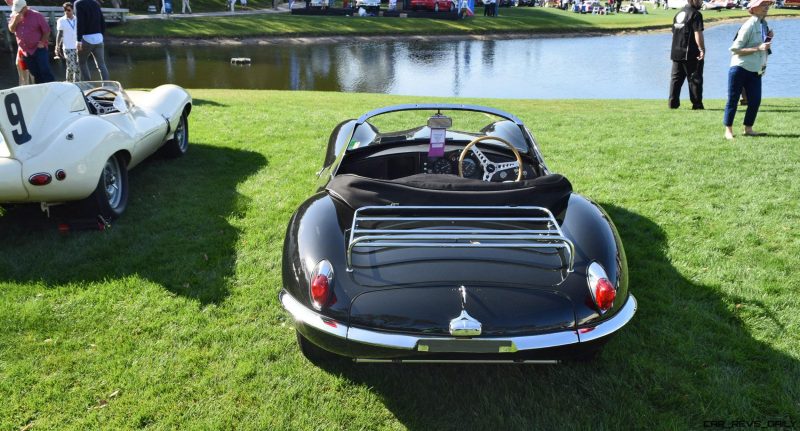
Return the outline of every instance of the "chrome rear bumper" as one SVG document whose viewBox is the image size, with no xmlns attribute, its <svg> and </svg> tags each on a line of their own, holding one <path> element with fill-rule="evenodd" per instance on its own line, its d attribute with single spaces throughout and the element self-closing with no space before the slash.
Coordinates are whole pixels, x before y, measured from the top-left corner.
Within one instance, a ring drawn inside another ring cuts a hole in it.
<svg viewBox="0 0 800 431">
<path fill-rule="evenodd" d="M 452 340 L 462 346 L 466 343 L 488 340 L 493 341 L 506 342 L 509 346 L 500 348 L 500 353 L 509 353 L 564 346 L 600 339 L 620 329 L 631 320 L 637 310 L 637 303 L 633 295 L 629 295 L 625 305 L 612 317 L 595 325 L 577 329 L 537 335 L 510 337 L 478 337 L 474 339 L 467 339 L 451 337 L 414 336 L 350 327 L 341 322 L 325 317 L 301 304 L 283 289 L 279 295 L 280 302 L 296 321 L 329 335 L 349 342 L 382 348 L 402 350 L 413 352 L 426 352 L 426 341 L 445 341 Z"/>
</svg>

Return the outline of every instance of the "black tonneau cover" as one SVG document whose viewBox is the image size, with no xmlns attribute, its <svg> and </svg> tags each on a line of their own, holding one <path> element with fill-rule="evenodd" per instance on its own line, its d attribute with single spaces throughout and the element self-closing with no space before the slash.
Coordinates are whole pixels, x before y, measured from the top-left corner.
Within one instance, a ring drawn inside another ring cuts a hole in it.
<svg viewBox="0 0 800 431">
<path fill-rule="evenodd" d="M 398 204 L 403 205 L 470 206 L 543 206 L 552 210 L 566 201 L 572 191 L 571 183 L 562 175 L 552 174 L 525 181 L 497 183 L 444 174 L 418 174 L 392 180 L 373 179 L 351 174 L 345 174 L 334 177 L 325 189 L 332 195 L 354 209 L 366 206 Z"/>
</svg>

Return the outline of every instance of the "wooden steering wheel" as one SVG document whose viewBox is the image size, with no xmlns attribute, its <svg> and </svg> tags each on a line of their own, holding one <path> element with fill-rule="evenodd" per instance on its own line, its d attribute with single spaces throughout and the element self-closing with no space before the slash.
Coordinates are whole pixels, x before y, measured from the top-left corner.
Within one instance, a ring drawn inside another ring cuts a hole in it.
<svg viewBox="0 0 800 431">
<path fill-rule="evenodd" d="M 116 92 L 110 89 L 103 87 L 99 87 L 90 90 L 85 93 L 86 98 L 87 97 L 94 97 L 93 94 L 95 93 L 102 92 L 109 93 L 115 97 L 118 95 Z"/>
<path fill-rule="evenodd" d="M 463 161 L 470 149 L 478 159 L 484 172 L 483 177 L 483 181 L 490 181 L 496 173 L 517 167 L 518 169 L 517 177 L 514 181 L 518 182 L 522 180 L 523 173 L 521 156 L 518 150 L 509 142 L 501 138 L 493 136 L 482 136 L 473 140 L 466 145 L 460 154 L 458 162 L 459 176 L 464 178 L 463 171 Z M 477 148 L 476 144 L 486 140 L 498 141 L 510 148 L 516 158 L 516 162 L 509 162 L 497 163 L 490 160 Z"/>
</svg>

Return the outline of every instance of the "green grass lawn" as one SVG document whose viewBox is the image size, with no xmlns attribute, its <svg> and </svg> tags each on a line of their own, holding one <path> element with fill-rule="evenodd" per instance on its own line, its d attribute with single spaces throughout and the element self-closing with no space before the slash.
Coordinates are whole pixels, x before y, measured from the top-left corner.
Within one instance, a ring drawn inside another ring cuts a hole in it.
<svg viewBox="0 0 800 431">
<path fill-rule="evenodd" d="M 526 33 L 556 33 L 569 34 L 591 32 L 607 32 L 629 30 L 637 30 L 669 27 L 677 10 L 653 9 L 649 15 L 629 14 L 604 15 L 580 14 L 549 8 L 524 8 L 501 8 L 499 18 L 484 18 L 480 7 L 474 18 L 455 21 L 414 18 L 368 18 L 333 16 L 304 16 L 281 14 L 211 17 L 187 19 L 129 21 L 127 24 L 110 27 L 107 33 L 111 36 L 129 38 L 146 37 L 157 38 L 270 37 L 385 35 L 411 35 Z M 741 10 L 704 11 L 704 18 L 706 23 L 727 19 L 744 18 L 748 13 Z M 778 9 L 771 11 L 771 16 L 800 16 L 800 10 Z"/>
<path fill-rule="evenodd" d="M 292 324 L 278 303 L 282 246 L 286 225 L 294 209 L 312 192 L 330 131 L 337 122 L 383 105 L 432 99 L 378 95 L 309 92 L 194 90 L 189 153 L 179 160 L 150 160 L 130 173 L 132 192 L 128 211 L 108 232 L 76 232 L 63 236 L 36 209 L 21 216 L 16 209 L 0 217 L 0 429 L 256 429 L 260 430 L 403 429 L 676 429 L 703 428 L 703 421 L 790 418 L 800 426 L 800 209 L 800 99 L 765 99 L 756 126 L 770 136 L 723 140 L 722 100 L 706 100 L 706 111 L 666 110 L 666 100 L 457 100 L 484 104 L 517 113 L 535 133 L 551 170 L 567 175 L 577 191 L 604 205 L 618 226 L 629 259 L 630 289 L 640 302 L 638 314 L 607 346 L 603 355 L 594 363 L 548 366 L 342 365 L 320 369 L 303 359 L 295 344 Z"/>
</svg>

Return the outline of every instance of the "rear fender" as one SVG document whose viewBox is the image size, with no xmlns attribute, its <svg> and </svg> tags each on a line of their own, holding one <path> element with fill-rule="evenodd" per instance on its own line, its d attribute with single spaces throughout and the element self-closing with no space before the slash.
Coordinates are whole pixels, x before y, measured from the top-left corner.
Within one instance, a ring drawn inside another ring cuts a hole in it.
<svg viewBox="0 0 800 431">
<path fill-rule="evenodd" d="M 29 194 L 28 202 L 57 202 L 79 200 L 88 197 L 95 189 L 101 172 L 106 161 L 117 152 L 122 151 L 129 160 L 131 150 L 121 143 L 130 143 L 130 138 L 108 122 L 95 116 L 86 115 L 66 126 L 58 134 L 54 134 L 46 152 L 35 155 L 22 163 L 22 180 Z M 42 172 L 50 174 L 53 178 L 49 185 L 42 186 L 33 186 L 26 181 L 30 176 Z M 67 177 L 61 181 L 55 179 L 56 170 L 63 170 Z"/>
<path fill-rule="evenodd" d="M 602 315 L 602 319 L 611 318 L 624 304 L 628 295 L 628 281 L 626 256 L 618 233 L 608 214 L 597 204 L 582 196 L 572 193 L 562 223 L 562 229 L 567 237 L 571 238 L 575 246 L 575 271 L 566 279 L 564 288 L 572 298 L 575 305 L 578 325 L 599 319 L 601 315 L 595 308 L 588 288 L 587 269 L 592 262 L 597 262 L 603 266 L 611 283 L 617 286 L 616 299 L 611 309 Z"/>
<path fill-rule="evenodd" d="M 188 116 L 191 111 L 192 98 L 187 91 L 180 87 L 172 84 L 162 85 L 148 92 L 138 92 L 132 91 L 127 93 L 132 100 L 137 106 L 149 111 L 154 112 L 167 120 L 169 124 L 169 133 L 166 139 L 170 139 L 174 136 L 174 131 L 181 117 L 184 113 Z"/>
<path fill-rule="evenodd" d="M 334 267 L 334 292 L 335 302 L 325 309 L 324 314 L 341 321 L 347 321 L 351 294 L 348 290 L 350 276 L 346 269 L 344 230 L 349 227 L 342 226 L 339 221 L 353 218 L 337 212 L 349 211 L 344 205 L 338 204 L 323 191 L 314 195 L 303 203 L 293 215 L 289 223 L 285 237 L 282 263 L 283 283 L 285 289 L 296 299 L 309 308 L 311 304 L 309 290 L 311 275 L 318 262 L 326 258 Z"/>
</svg>

